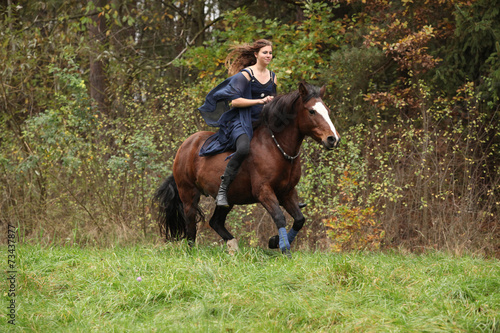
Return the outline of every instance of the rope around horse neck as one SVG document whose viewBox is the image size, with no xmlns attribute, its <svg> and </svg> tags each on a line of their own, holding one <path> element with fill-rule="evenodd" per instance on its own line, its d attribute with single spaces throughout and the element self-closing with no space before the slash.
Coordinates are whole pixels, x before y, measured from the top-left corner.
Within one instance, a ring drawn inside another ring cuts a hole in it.
<svg viewBox="0 0 500 333">
<path fill-rule="evenodd" d="M 300 154 L 301 152 L 299 148 L 299 152 L 295 156 L 291 156 L 289 155 L 285 152 L 277 141 L 274 135 L 271 130 L 271 136 L 276 145 L 283 155 L 287 160 L 292 161 L 296 159 Z"/>
</svg>

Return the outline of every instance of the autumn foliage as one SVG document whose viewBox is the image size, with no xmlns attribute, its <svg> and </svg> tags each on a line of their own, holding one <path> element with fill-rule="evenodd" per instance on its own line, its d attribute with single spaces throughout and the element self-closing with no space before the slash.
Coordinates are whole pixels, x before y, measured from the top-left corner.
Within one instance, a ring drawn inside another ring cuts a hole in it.
<svg viewBox="0 0 500 333">
<path fill-rule="evenodd" d="M 324 153 L 314 142 L 305 141 L 301 158 L 304 166 L 298 193 L 306 204 L 306 225 L 297 238 L 297 247 L 341 250 L 404 247 L 415 251 L 431 248 L 499 254 L 500 159 L 499 116 L 500 94 L 500 0 L 386 0 L 257 1 L 245 8 L 246 1 L 121 1 L 42 1 L 0 2 L 0 193 L 0 221 L 18 226 L 22 239 L 43 242 L 104 244 L 158 239 L 148 201 L 160 180 L 169 174 L 177 147 L 194 131 L 209 130 L 196 111 L 208 91 L 228 76 L 223 62 L 232 45 L 266 37 L 274 42 L 274 58 L 270 68 L 277 74 L 279 93 L 293 91 L 301 80 L 328 87 L 325 100 L 333 112 L 333 120 L 343 138 L 341 149 Z M 231 229 L 248 244 L 264 246 L 275 231 L 260 206 L 237 207 L 228 218 Z M 218 240 L 201 222 L 201 242 Z M 201 203 L 209 215 L 212 201 Z"/>
</svg>

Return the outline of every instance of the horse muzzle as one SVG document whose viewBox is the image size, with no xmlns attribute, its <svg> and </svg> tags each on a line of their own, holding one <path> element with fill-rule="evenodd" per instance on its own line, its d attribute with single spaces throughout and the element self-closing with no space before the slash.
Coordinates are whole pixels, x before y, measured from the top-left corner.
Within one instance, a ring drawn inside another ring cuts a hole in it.
<svg viewBox="0 0 500 333">
<path fill-rule="evenodd" d="M 339 136 L 338 140 L 335 136 L 328 136 L 327 139 L 322 142 L 324 146 L 327 150 L 331 150 L 335 148 L 337 148 L 340 143 L 341 140 Z"/>
</svg>

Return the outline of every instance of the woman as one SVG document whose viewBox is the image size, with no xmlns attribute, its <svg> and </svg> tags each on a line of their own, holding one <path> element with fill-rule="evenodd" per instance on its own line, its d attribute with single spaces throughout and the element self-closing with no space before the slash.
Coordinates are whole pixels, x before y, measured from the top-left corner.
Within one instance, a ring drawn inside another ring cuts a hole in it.
<svg viewBox="0 0 500 333">
<path fill-rule="evenodd" d="M 258 119 L 263 106 L 271 101 L 276 94 L 276 77 L 274 73 L 266 68 L 272 60 L 272 43 L 266 39 L 256 40 L 253 44 L 245 44 L 237 47 L 226 57 L 226 64 L 232 76 L 219 85 L 207 95 L 204 105 L 199 109 L 208 125 L 219 127 L 219 131 L 207 139 L 200 151 L 200 156 L 204 156 L 216 154 L 231 150 L 236 150 L 231 156 L 224 173 L 221 177 L 222 181 L 216 198 L 217 206 L 228 206 L 227 195 L 228 187 L 234 179 L 243 161 L 250 151 L 250 142 L 253 135 L 252 123 Z M 231 109 L 227 103 L 231 101 Z"/>
</svg>

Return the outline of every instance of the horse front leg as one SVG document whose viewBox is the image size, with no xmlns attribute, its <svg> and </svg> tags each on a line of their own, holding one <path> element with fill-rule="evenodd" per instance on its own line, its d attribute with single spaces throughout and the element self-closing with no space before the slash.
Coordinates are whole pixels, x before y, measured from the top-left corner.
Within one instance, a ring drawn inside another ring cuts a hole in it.
<svg viewBox="0 0 500 333">
<path fill-rule="evenodd" d="M 282 205 L 285 209 L 292 217 L 294 221 L 293 225 L 287 233 L 287 237 L 290 244 L 292 243 L 300 230 L 303 226 L 305 222 L 305 218 L 300 210 L 298 196 L 297 192 L 295 189 L 288 194 L 288 195 L 284 197 L 282 201 Z M 279 244 L 279 235 L 275 235 L 269 239 L 269 248 L 278 248 Z"/>
<path fill-rule="evenodd" d="M 262 191 L 258 199 L 271 216 L 276 225 L 278 232 L 278 239 L 279 237 L 278 245 L 280 249 L 287 257 L 291 258 L 290 247 L 290 243 L 288 239 L 288 235 L 286 229 L 286 218 L 284 214 L 280 208 L 278 200 L 275 195 L 273 191 L 269 188 Z"/>
<path fill-rule="evenodd" d="M 293 226 L 288 232 L 287 236 L 290 243 L 291 244 L 300 230 L 303 226 L 305 222 L 305 218 L 300 210 L 298 196 L 297 192 L 294 188 L 284 199 L 282 204 L 286 211 L 291 215 L 294 220 Z"/>
</svg>

